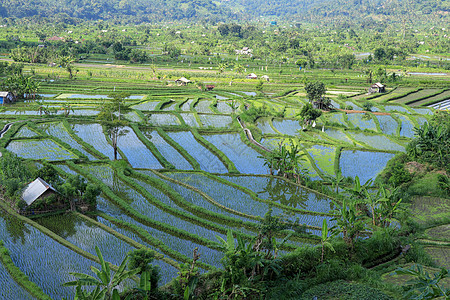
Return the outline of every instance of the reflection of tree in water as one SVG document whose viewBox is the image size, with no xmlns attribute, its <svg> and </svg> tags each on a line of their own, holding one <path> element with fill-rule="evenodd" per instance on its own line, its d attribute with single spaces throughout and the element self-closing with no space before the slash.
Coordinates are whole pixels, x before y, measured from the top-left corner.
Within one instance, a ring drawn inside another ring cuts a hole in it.
<svg viewBox="0 0 450 300">
<path fill-rule="evenodd" d="M 69 214 L 59 214 L 61 215 L 50 216 L 43 218 L 39 218 L 35 220 L 36 222 L 50 230 L 59 236 L 65 239 L 76 234 L 76 226 L 81 222 L 75 215 Z"/>
<path fill-rule="evenodd" d="M 112 171 L 112 189 L 114 193 L 115 194 L 128 203 L 131 203 L 132 201 L 128 196 L 126 192 L 126 190 L 125 183 L 124 183 L 119 179 L 117 170 L 113 168 Z"/>
<path fill-rule="evenodd" d="M 267 199 L 273 201 L 278 202 L 284 205 L 296 208 L 299 206 L 299 208 L 305 209 L 307 205 L 305 202 L 307 201 L 309 192 L 304 189 L 300 187 L 283 181 L 276 178 L 269 178 L 266 187 L 260 192 L 257 194 L 266 194 L 268 195 Z"/>
<path fill-rule="evenodd" d="M 26 234 L 30 234 L 31 232 L 29 228 L 27 228 L 26 223 L 23 222 L 8 214 L 6 214 L 3 216 L 5 220 L 5 228 L 11 237 L 12 240 L 15 244 L 19 239 L 22 244 L 26 243 L 25 242 L 25 236 Z"/>
</svg>

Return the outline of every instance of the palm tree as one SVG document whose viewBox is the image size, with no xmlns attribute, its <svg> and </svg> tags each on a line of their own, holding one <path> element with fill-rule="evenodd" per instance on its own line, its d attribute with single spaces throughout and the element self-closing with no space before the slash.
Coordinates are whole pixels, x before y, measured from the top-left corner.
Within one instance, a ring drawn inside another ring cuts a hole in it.
<svg viewBox="0 0 450 300">
<path fill-rule="evenodd" d="M 59 60 L 59 64 L 69 72 L 69 79 L 72 79 L 73 77 L 73 72 L 74 68 L 73 64 L 75 61 L 75 59 L 71 56 L 61 56 Z"/>
<path fill-rule="evenodd" d="M 220 75 L 222 73 L 223 73 L 226 68 L 227 68 L 228 64 L 226 63 L 219 63 L 218 66 Z"/>
</svg>

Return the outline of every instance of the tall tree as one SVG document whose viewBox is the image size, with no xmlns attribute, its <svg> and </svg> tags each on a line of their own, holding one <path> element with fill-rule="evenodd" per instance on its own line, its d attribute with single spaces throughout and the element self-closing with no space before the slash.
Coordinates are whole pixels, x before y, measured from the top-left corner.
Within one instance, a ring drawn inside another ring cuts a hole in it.
<svg viewBox="0 0 450 300">
<path fill-rule="evenodd" d="M 102 105 L 101 111 L 96 119 L 101 123 L 108 135 L 111 140 L 112 145 L 114 150 L 114 159 L 117 160 L 117 155 L 118 141 L 119 137 L 124 135 L 129 131 L 123 128 L 127 125 L 127 121 L 123 119 L 123 113 L 126 113 L 129 109 L 124 100 L 131 95 L 128 93 L 115 93 L 108 96 L 112 98 Z"/>
</svg>

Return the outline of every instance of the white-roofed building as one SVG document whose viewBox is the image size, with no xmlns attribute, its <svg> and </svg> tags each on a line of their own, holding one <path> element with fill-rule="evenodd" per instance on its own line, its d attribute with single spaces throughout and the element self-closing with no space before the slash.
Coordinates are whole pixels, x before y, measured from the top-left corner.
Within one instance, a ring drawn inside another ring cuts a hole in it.
<svg viewBox="0 0 450 300">
<path fill-rule="evenodd" d="M 38 176 L 38 178 L 29 184 L 25 189 L 22 194 L 22 198 L 27 204 L 29 206 L 33 203 L 38 199 L 43 198 L 45 198 L 58 192 L 49 184 L 40 178 Z"/>
</svg>

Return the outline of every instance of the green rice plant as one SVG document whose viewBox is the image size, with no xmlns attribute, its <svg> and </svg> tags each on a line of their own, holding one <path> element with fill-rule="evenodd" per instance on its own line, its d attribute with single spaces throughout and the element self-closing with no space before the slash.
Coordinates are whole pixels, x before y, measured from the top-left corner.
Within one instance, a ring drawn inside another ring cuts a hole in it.
<svg viewBox="0 0 450 300">
<path fill-rule="evenodd" d="M 213 111 L 211 111 L 210 104 L 211 106 L 211 101 L 204 100 L 200 100 L 200 98 L 198 101 L 192 104 L 194 109 L 197 113 L 213 113 Z"/>
<path fill-rule="evenodd" d="M 228 167 L 227 168 L 229 173 L 237 173 L 239 172 L 236 167 L 234 163 L 221 151 L 217 148 L 214 144 L 210 143 L 208 139 L 200 135 L 196 129 L 191 129 L 191 131 L 196 141 L 197 141 L 203 146 L 220 159 L 223 164 Z"/>
<path fill-rule="evenodd" d="M 236 185 L 251 191 L 254 192 L 256 197 L 262 199 L 280 203 L 288 207 L 300 209 L 310 212 L 329 213 L 331 201 L 327 196 L 320 194 L 305 187 L 295 184 L 292 182 L 283 178 L 271 176 L 236 175 L 230 176 L 227 175 L 219 177 Z"/>
<path fill-rule="evenodd" d="M 128 230 L 134 233 L 142 239 L 142 240 L 159 249 L 164 253 L 177 261 L 185 263 L 190 262 L 191 259 L 187 256 L 180 253 L 176 251 L 160 240 L 156 238 L 151 234 L 140 226 L 118 219 L 112 217 L 108 215 L 103 213 L 99 213 L 98 216 L 101 217 L 115 225 Z M 214 267 L 205 263 L 201 263 L 201 267 L 206 270 L 214 270 Z M 175 266 L 178 270 L 179 264 L 175 262 Z"/>
<path fill-rule="evenodd" d="M 75 133 L 73 129 L 74 125 L 69 124 L 68 120 L 64 120 L 63 123 L 64 127 L 72 138 L 77 142 L 82 145 L 84 149 L 85 149 L 92 154 L 103 159 L 108 159 L 108 157 L 103 154 L 86 142 Z"/>
<path fill-rule="evenodd" d="M 59 142 L 60 141 L 66 144 L 71 148 L 76 150 L 80 152 L 81 156 L 85 156 L 88 160 L 96 160 L 95 156 L 86 151 L 76 140 L 74 140 L 66 130 L 63 123 L 57 123 L 51 122 L 49 123 L 41 123 L 38 125 L 40 129 L 50 136 L 53 140 L 54 139 Z"/>
<path fill-rule="evenodd" d="M 162 166 L 157 158 L 146 146 L 138 137 L 133 129 L 129 127 L 123 127 L 126 131 L 125 135 L 120 136 L 118 140 L 120 150 L 122 151 L 124 155 L 133 168 L 147 168 L 158 169 L 162 168 Z"/>
<path fill-rule="evenodd" d="M 270 118 L 258 118 L 257 123 L 256 123 L 258 128 L 262 131 L 262 134 L 277 134 L 277 131 L 274 130 L 272 123 L 272 119 Z"/>
<path fill-rule="evenodd" d="M 208 128 L 228 128 L 231 124 L 233 120 L 231 116 L 217 115 L 198 114 L 198 117 L 202 126 Z"/>
<path fill-rule="evenodd" d="M 204 139 L 219 149 L 227 158 L 227 159 L 233 163 L 236 169 L 235 174 L 238 170 L 241 173 L 264 174 L 268 174 L 268 169 L 264 164 L 264 160 L 260 157 L 259 153 L 254 150 L 241 141 L 239 134 L 227 133 L 227 134 L 203 135 Z M 229 174 L 233 171 L 229 169 Z"/>
<path fill-rule="evenodd" d="M 155 228 L 180 237 L 180 238 L 189 239 L 195 242 L 212 248 L 215 244 L 203 236 L 212 236 L 211 230 L 225 231 L 211 222 L 201 219 L 164 204 L 149 193 L 132 180 L 118 173 L 120 178 L 134 188 L 132 189 L 123 186 L 119 187 L 123 193 L 127 194 L 134 201 L 130 204 L 116 195 L 101 181 L 92 175 L 98 168 L 87 171 L 78 167 L 70 163 L 70 167 L 99 185 L 105 195 L 116 203 L 135 219 L 144 224 L 147 224 Z M 189 228 L 190 232 L 181 228 Z M 151 205 L 146 201 L 149 201 L 156 206 Z M 178 225 L 176 227 L 172 224 Z M 110 177 L 105 179 L 109 180 Z M 152 218 L 149 217 L 151 214 Z"/>
<path fill-rule="evenodd" d="M 354 177 L 358 176 L 362 184 L 366 183 L 368 180 L 373 179 L 379 174 L 386 165 L 389 160 L 395 155 L 391 153 L 381 152 L 376 152 L 353 150 L 342 150 L 339 162 L 342 176 L 355 178 Z M 368 163 L 370 160 L 370 164 Z"/>
<path fill-rule="evenodd" d="M 14 138 L 20 138 L 22 137 L 27 138 L 36 137 L 40 135 L 36 132 L 32 130 L 28 127 L 27 126 L 23 126 L 14 136 Z"/>
<path fill-rule="evenodd" d="M 132 108 L 136 110 L 145 111 L 156 111 L 158 106 L 160 102 L 152 101 L 145 101 L 143 102 L 138 104 L 131 107 Z"/>
<path fill-rule="evenodd" d="M 191 165 L 194 169 L 195 170 L 200 170 L 201 166 L 200 165 L 190 154 L 187 150 L 182 147 L 169 136 L 165 131 L 160 128 L 156 128 L 157 131 L 161 138 L 163 138 L 166 142 L 180 153 Z"/>
<path fill-rule="evenodd" d="M 368 134 L 360 132 L 348 132 L 349 135 L 357 141 L 369 146 L 371 148 L 388 151 L 396 151 L 405 152 L 405 147 L 396 143 L 392 141 L 387 137 L 383 135 L 378 135 Z"/>
<path fill-rule="evenodd" d="M 132 124 L 131 127 L 136 135 L 139 139 L 155 156 L 158 160 L 165 168 L 169 169 L 173 169 L 175 168 L 166 158 L 164 154 L 163 156 L 159 150 L 158 152 L 158 148 L 146 137 L 144 135 L 136 124 Z"/>
<path fill-rule="evenodd" d="M 181 113 L 180 116 L 184 123 L 186 125 L 190 127 L 198 127 L 200 126 L 197 120 L 196 114 L 188 113 Z"/>
<path fill-rule="evenodd" d="M 25 158 L 38 160 L 41 159 L 54 161 L 55 160 L 61 160 L 74 159 L 78 158 L 76 155 L 64 149 L 51 140 L 47 139 L 42 140 L 33 140 L 11 141 L 8 145 L 6 149 L 16 154 L 21 157 Z"/>
<path fill-rule="evenodd" d="M 94 148 L 104 156 L 108 157 L 110 159 L 114 159 L 114 153 L 113 148 L 108 142 L 103 132 L 101 124 L 93 123 L 95 124 L 75 124 L 73 129 L 77 136 L 78 136 L 89 145 Z"/>
<path fill-rule="evenodd" d="M 195 160 L 199 162 L 201 169 L 209 172 L 226 173 L 228 172 L 227 168 L 224 165 L 219 159 L 219 158 L 212 153 L 207 149 L 197 142 L 192 133 L 187 131 L 183 131 L 179 132 L 167 132 L 167 135 L 179 145 L 184 148 L 186 152 L 190 154 Z"/>
<path fill-rule="evenodd" d="M 329 147 L 322 145 L 313 145 L 313 146 L 305 149 L 308 153 L 313 159 L 316 166 L 319 168 L 320 172 L 330 175 L 334 174 L 335 152 L 336 149 L 333 147 Z"/>
<path fill-rule="evenodd" d="M 181 121 L 178 118 L 178 117 L 173 114 L 163 113 L 154 113 L 147 115 L 147 122 L 153 125 L 153 126 L 174 125 L 181 125 Z"/>
<path fill-rule="evenodd" d="M 372 120 L 372 115 L 369 113 L 363 114 L 356 113 L 352 114 L 347 114 L 348 120 L 353 126 L 352 127 L 360 128 L 361 130 L 368 129 L 376 131 L 376 125 L 373 119 Z"/>
<path fill-rule="evenodd" d="M 23 293 L 19 287 L 15 288 L 15 294 L 9 296 L 18 297 L 22 297 L 31 298 L 31 296 L 41 300 L 52 299 L 48 295 L 44 293 L 40 287 L 33 282 L 29 280 L 27 276 L 15 265 L 10 255 L 8 249 L 4 245 L 3 241 L 0 240 L 0 269 L 4 266 L 7 272 L 11 275 L 15 282 L 7 282 L 9 285 L 5 285 L 6 282 L 3 282 L 2 287 L 3 287 L 0 295 L 8 296 L 8 295 L 6 290 L 10 290 L 13 286 L 17 284 L 21 286 L 25 290 L 30 294 Z"/>
<path fill-rule="evenodd" d="M 69 274 L 70 271 L 84 271 L 88 270 L 93 261 L 98 262 L 97 258 L 91 254 L 82 250 L 54 233 L 46 228 L 27 218 L 19 215 L 6 206 L 0 204 L 11 215 L 16 219 L 27 224 L 22 224 L 22 230 L 25 234 L 19 239 L 10 237 L 6 232 L 1 235 L 9 238 L 5 242 L 6 247 L 10 250 L 11 257 L 14 262 L 31 280 L 39 285 L 44 291 L 47 294 L 53 298 L 68 297 L 74 292 L 70 289 L 61 287 L 62 282 L 70 279 Z M 51 268 L 41 268 L 46 265 L 53 267 Z M 4 223 L 0 228 L 1 231 L 5 228 Z M 117 269 L 115 265 L 111 265 L 111 269 Z M 0 218 L 0 224 L 4 220 Z"/>
</svg>

